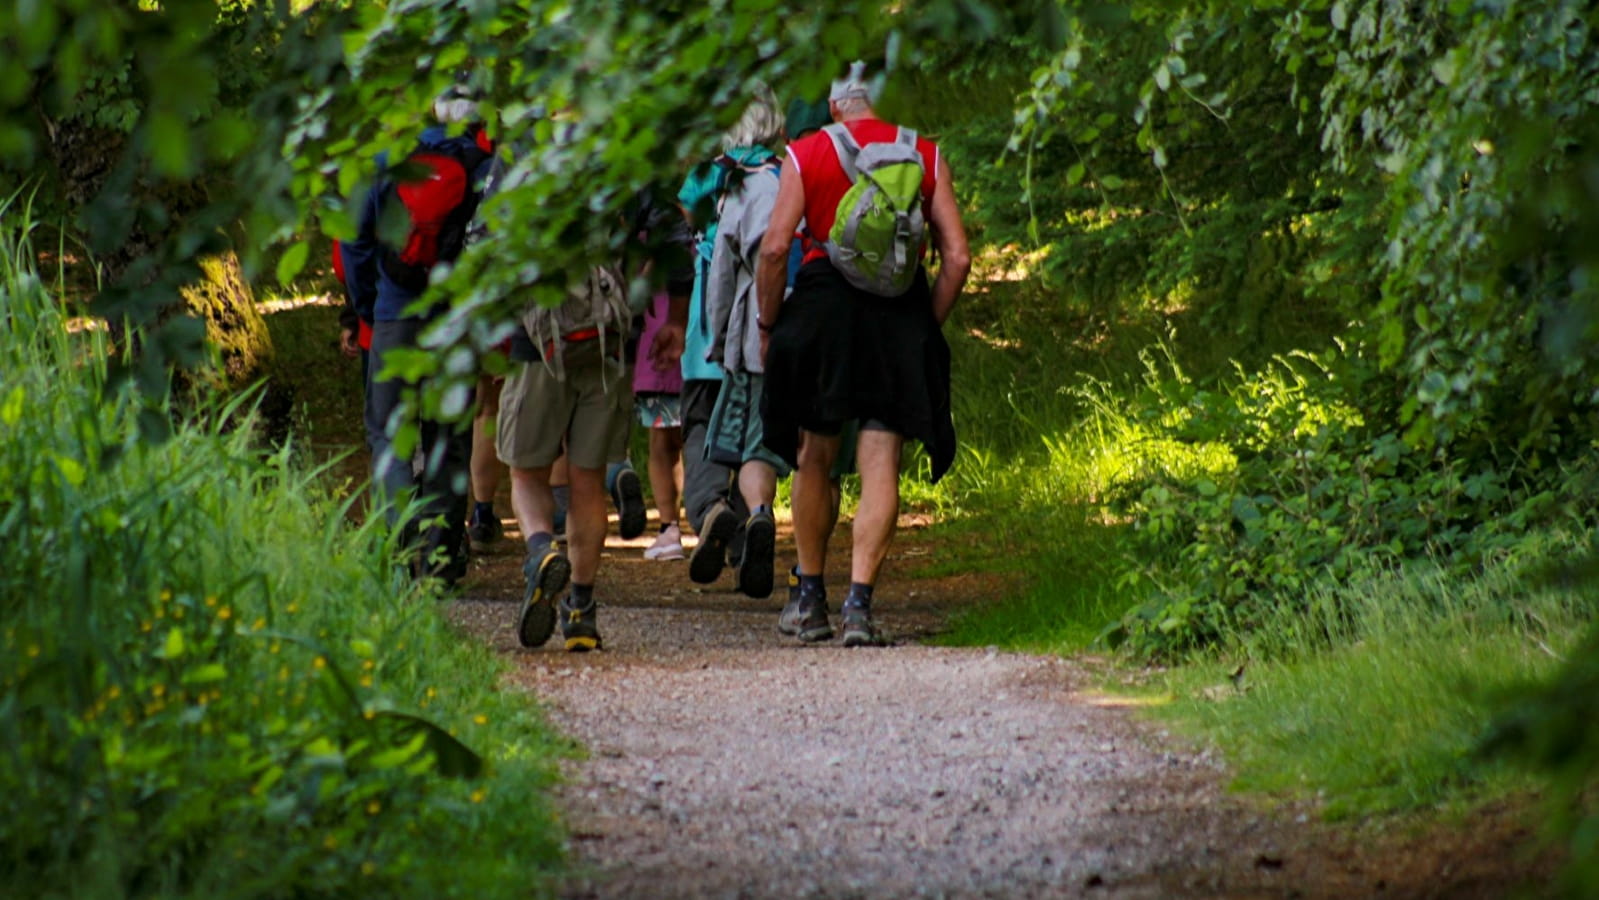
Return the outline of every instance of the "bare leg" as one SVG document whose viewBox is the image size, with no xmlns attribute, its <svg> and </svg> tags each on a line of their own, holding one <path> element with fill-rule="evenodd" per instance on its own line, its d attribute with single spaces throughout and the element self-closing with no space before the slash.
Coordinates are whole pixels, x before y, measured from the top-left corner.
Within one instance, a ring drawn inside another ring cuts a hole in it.
<svg viewBox="0 0 1599 900">
<path fill-rule="evenodd" d="M 839 437 L 802 431 L 796 470 L 792 481 L 792 494 L 795 540 L 800 573 L 810 576 L 823 574 L 826 561 L 828 535 L 836 518 L 833 512 L 830 472 L 839 447 Z"/>
<path fill-rule="evenodd" d="M 485 375 L 480 377 L 477 388 L 478 410 L 474 418 L 470 472 L 472 499 L 479 503 L 492 503 L 498 490 L 503 469 L 496 454 L 494 437 L 489 433 L 489 425 L 496 421 L 499 409 L 501 384 L 499 379 Z"/>
<path fill-rule="evenodd" d="M 661 525 L 679 522 L 681 489 L 683 474 L 682 454 L 683 448 L 683 437 L 682 428 L 651 428 L 649 434 L 649 455 L 648 466 L 650 482 Z"/>
<path fill-rule="evenodd" d="M 826 537 L 829 542 L 835 529 L 840 515 L 842 498 L 842 488 L 841 479 L 830 481 L 830 497 L 831 501 L 830 512 L 831 517 L 829 521 L 826 533 Z"/>
<path fill-rule="evenodd" d="M 763 505 L 770 509 L 775 499 L 777 479 L 775 470 L 770 464 L 757 460 L 749 460 L 742 465 L 738 474 L 738 486 L 748 508 L 752 511 Z"/>
<path fill-rule="evenodd" d="M 896 528 L 899 505 L 898 479 L 903 438 L 892 432 L 877 430 L 862 430 L 859 437 L 857 463 L 862 485 L 860 503 L 853 521 L 853 549 L 851 567 L 851 582 L 874 585 Z"/>
<path fill-rule="evenodd" d="M 512 491 L 511 490 L 512 507 L 524 540 L 540 532 L 549 533 L 553 532 L 554 500 L 550 484 L 551 466 L 533 469 L 510 468 Z"/>
<path fill-rule="evenodd" d="M 566 525 L 568 545 L 567 554 L 572 566 L 571 580 L 577 584 L 592 585 L 597 574 L 608 526 L 604 467 L 592 470 L 571 465 L 569 472 L 571 493 Z"/>
</svg>

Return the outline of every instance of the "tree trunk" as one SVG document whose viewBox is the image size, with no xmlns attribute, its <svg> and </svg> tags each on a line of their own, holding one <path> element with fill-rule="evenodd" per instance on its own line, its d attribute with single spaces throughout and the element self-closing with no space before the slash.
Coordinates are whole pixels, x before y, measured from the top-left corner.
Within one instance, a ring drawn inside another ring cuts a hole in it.
<svg viewBox="0 0 1599 900">
<path fill-rule="evenodd" d="M 243 387 L 261 375 L 273 352 L 270 334 L 256 306 L 250 284 L 244 279 L 236 254 L 230 253 L 204 259 L 200 263 L 204 279 L 183 289 L 183 311 L 205 321 L 207 341 L 217 350 L 216 375 L 220 382 L 233 389 Z"/>
</svg>

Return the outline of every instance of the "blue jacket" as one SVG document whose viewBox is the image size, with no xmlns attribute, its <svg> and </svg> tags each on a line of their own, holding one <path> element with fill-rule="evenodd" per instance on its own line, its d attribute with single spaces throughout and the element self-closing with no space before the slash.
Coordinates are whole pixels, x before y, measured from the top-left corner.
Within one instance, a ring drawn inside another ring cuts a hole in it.
<svg viewBox="0 0 1599 900">
<path fill-rule="evenodd" d="M 438 311 L 408 309 L 420 295 L 387 277 L 380 262 L 386 250 L 379 239 L 378 231 L 385 204 L 394 197 L 393 181 L 382 174 L 386 168 L 386 158 L 380 154 L 378 161 L 380 176 L 368 193 L 362 210 L 358 235 L 355 240 L 343 243 L 346 290 L 358 315 L 367 322 L 430 318 Z M 416 150 L 422 151 L 476 143 L 471 133 L 451 137 L 443 126 L 432 126 L 422 132 Z M 471 173 L 474 182 L 480 182 L 482 173 Z"/>
</svg>

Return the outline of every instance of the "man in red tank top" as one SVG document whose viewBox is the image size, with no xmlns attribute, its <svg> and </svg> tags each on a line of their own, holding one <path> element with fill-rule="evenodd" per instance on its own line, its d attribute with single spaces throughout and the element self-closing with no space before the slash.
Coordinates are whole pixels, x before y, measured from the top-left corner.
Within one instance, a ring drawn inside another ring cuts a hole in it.
<svg viewBox="0 0 1599 900">
<path fill-rule="evenodd" d="M 918 137 L 916 147 L 925 173 L 922 185 L 923 213 L 940 264 L 931 285 L 923 268 L 910 289 L 896 297 L 879 296 L 852 285 L 834 267 L 821 243 L 827 239 L 840 201 L 851 186 L 831 137 L 822 131 L 790 144 L 756 274 L 767 383 L 762 408 L 766 445 L 795 467 L 792 494 L 800 589 L 780 618 L 779 629 L 809 643 L 833 637 L 823 582 L 828 538 L 833 520 L 830 475 L 845 422 L 861 423 L 856 457 L 862 494 L 854 522 L 850 591 L 841 608 L 845 646 L 867 646 L 885 643 L 871 612 L 874 587 L 898 518 L 900 452 L 906 438 L 919 439 L 928 450 L 935 482 L 953 461 L 955 441 L 949 406 L 949 350 L 941 331 L 970 270 L 970 253 L 952 188 L 950 169 L 933 142 Z M 901 129 L 874 116 L 862 64 L 857 62 L 829 93 L 829 112 L 860 146 L 896 140 Z M 803 219 L 811 241 L 790 295 L 784 298 L 789 240 Z"/>
</svg>

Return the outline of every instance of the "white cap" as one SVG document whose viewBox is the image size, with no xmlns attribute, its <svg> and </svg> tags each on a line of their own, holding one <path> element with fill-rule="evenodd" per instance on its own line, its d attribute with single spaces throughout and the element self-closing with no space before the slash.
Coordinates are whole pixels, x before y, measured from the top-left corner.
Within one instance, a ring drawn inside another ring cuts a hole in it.
<svg viewBox="0 0 1599 900">
<path fill-rule="evenodd" d="M 852 98 L 869 99 L 870 90 L 866 80 L 865 71 L 866 64 L 862 61 L 857 60 L 851 64 L 847 75 L 843 78 L 832 82 L 828 100 L 836 102 Z"/>
</svg>

